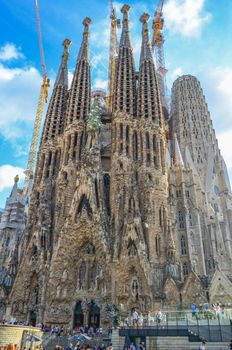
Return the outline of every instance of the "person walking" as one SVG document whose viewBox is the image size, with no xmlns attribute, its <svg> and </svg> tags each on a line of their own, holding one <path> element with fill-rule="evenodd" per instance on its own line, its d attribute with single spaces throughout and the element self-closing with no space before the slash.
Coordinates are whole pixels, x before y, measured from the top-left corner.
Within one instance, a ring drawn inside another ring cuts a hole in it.
<svg viewBox="0 0 232 350">
<path fill-rule="evenodd" d="M 229 344 L 228 347 L 229 350 L 232 350 L 232 339 L 231 339 Z"/>
</svg>

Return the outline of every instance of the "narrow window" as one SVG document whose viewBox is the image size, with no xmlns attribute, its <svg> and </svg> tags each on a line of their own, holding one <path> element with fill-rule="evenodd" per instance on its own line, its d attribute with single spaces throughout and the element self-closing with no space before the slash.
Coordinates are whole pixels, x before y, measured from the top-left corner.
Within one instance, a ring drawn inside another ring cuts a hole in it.
<svg viewBox="0 0 232 350">
<path fill-rule="evenodd" d="M 188 266 L 187 262 L 184 262 L 183 265 L 183 273 L 184 277 L 188 276 L 189 273 Z"/>
<path fill-rule="evenodd" d="M 150 133 L 146 132 L 146 157 L 147 165 L 150 165 L 150 141 L 149 134 Z"/>
<path fill-rule="evenodd" d="M 78 135 L 76 131 L 74 135 L 73 146 L 72 159 L 75 160 L 76 158 L 76 153 L 77 139 L 77 135 Z"/>
<path fill-rule="evenodd" d="M 129 156 L 129 126 L 127 126 L 126 129 L 126 155 Z"/>
<path fill-rule="evenodd" d="M 153 158 L 154 166 L 157 167 L 158 167 L 157 156 L 157 148 L 156 137 L 157 136 L 153 135 Z"/>
<path fill-rule="evenodd" d="M 110 215 L 110 176 L 109 174 L 105 174 L 103 178 L 104 192 L 104 199 L 105 205 L 108 215 Z"/>
<path fill-rule="evenodd" d="M 98 209 L 100 207 L 99 198 L 98 188 L 97 179 L 95 179 L 95 188 L 96 202 Z"/>
<path fill-rule="evenodd" d="M 81 134 L 79 148 L 79 160 L 81 160 L 82 149 L 83 141 L 84 133 L 82 132 Z"/>
<path fill-rule="evenodd" d="M 193 225 L 192 214 L 190 210 L 189 212 L 188 218 L 189 220 L 189 226 L 192 227 Z"/>
<path fill-rule="evenodd" d="M 186 243 L 185 237 L 183 234 L 180 239 L 181 254 L 181 255 L 185 255 L 187 254 Z"/>
<path fill-rule="evenodd" d="M 143 164 L 143 137 L 141 132 L 140 137 L 140 141 L 141 155 L 141 161 Z"/>
<path fill-rule="evenodd" d="M 178 215 L 179 227 L 180 229 L 184 229 L 185 227 L 184 219 L 184 215 L 182 210 L 179 210 Z"/>
<path fill-rule="evenodd" d="M 134 131 L 133 136 L 133 141 L 132 139 L 133 147 L 132 145 L 133 151 L 133 160 L 138 160 L 138 138 L 137 133 L 138 132 Z"/>
</svg>

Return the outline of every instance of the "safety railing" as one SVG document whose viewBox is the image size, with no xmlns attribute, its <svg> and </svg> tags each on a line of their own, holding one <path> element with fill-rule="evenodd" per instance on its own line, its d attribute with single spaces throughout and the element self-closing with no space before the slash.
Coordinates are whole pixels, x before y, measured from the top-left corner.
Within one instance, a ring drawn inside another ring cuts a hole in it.
<svg viewBox="0 0 232 350">
<path fill-rule="evenodd" d="M 133 322 L 131 318 L 120 319 L 120 335 L 125 336 L 142 336 L 140 337 L 149 336 L 188 336 L 190 341 L 196 341 L 205 340 L 208 342 L 229 342 L 232 337 L 232 321 L 228 318 L 214 318 L 204 317 L 206 318 L 192 317 L 191 315 L 182 313 L 167 313 L 160 318 L 149 316 L 144 318 L 142 323 L 140 319 L 138 322 Z"/>
</svg>

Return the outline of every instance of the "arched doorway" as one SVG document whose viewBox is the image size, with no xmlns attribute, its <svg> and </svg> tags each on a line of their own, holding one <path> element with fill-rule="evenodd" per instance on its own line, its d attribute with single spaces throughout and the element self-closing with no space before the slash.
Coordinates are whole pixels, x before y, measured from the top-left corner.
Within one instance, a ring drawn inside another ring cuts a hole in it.
<svg viewBox="0 0 232 350">
<path fill-rule="evenodd" d="M 74 315 L 73 328 L 80 327 L 78 326 L 83 326 L 84 321 L 84 317 L 82 308 L 81 301 L 78 301 L 76 305 L 74 311 Z"/>
<path fill-rule="evenodd" d="M 94 326 L 98 328 L 100 325 L 100 309 L 98 305 L 92 300 L 90 305 L 89 312 L 89 326 Z"/>
<path fill-rule="evenodd" d="M 36 320 L 37 316 L 35 311 L 33 309 L 31 312 L 30 310 L 29 321 L 30 325 L 34 327 L 36 326 Z"/>
</svg>

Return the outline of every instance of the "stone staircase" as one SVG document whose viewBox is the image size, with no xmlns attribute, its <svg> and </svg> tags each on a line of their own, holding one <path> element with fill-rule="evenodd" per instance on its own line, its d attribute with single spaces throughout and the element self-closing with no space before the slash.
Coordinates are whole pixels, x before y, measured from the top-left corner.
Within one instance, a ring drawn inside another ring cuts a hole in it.
<svg viewBox="0 0 232 350">
<path fill-rule="evenodd" d="M 0 344 L 1 346 L 5 346 L 11 343 L 15 344 L 20 345 L 22 337 L 23 331 L 22 329 L 14 328 L 16 327 L 4 326 L 0 326 Z"/>
<path fill-rule="evenodd" d="M 22 339 L 27 337 L 27 335 L 33 335 L 38 336 L 40 339 L 42 334 L 40 330 L 40 329 L 32 327 L 27 327 L 15 325 L 1 325 L 0 323 L 0 346 L 6 346 L 11 343 L 16 344 L 19 346 L 21 345 Z"/>
<path fill-rule="evenodd" d="M 188 337 L 158 337 L 154 338 L 152 337 L 147 339 L 146 349 L 151 350 L 195 350 L 199 349 L 201 342 L 189 342 L 189 341 Z M 207 343 L 206 348 L 207 346 L 207 350 L 228 350 L 228 344 L 226 343 Z"/>
<path fill-rule="evenodd" d="M 112 344 L 114 350 L 122 350 L 124 345 L 124 337 L 120 337 L 119 334 L 119 330 L 117 329 L 113 329 L 112 332 L 112 336 L 111 340 Z"/>
</svg>

